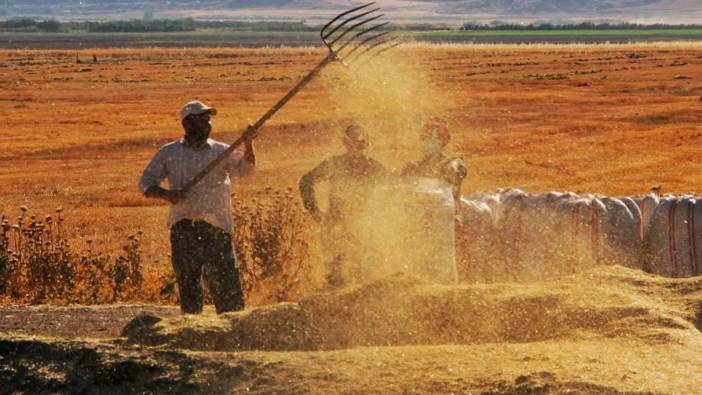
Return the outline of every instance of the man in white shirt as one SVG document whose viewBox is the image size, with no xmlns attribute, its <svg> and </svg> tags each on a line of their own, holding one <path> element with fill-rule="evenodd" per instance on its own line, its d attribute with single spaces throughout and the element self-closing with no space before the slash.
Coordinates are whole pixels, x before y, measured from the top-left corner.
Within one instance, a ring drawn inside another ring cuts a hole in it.
<svg viewBox="0 0 702 395">
<path fill-rule="evenodd" d="M 450 139 L 450 134 L 447 123 L 443 119 L 437 118 L 433 118 L 424 124 L 420 134 L 420 140 L 422 151 L 422 157 L 419 161 L 406 164 L 402 170 L 402 176 L 421 177 L 432 178 L 442 180 L 452 187 L 453 196 L 456 201 L 460 200 L 461 190 L 461 185 L 467 173 L 463 158 L 448 156 L 442 151 L 446 148 Z"/>
<path fill-rule="evenodd" d="M 171 203 L 169 222 L 171 233 L 172 262 L 179 288 L 181 311 L 188 314 L 202 313 L 202 289 L 201 280 L 203 273 L 213 299 L 217 313 L 240 310 L 244 308 L 243 292 L 232 246 L 233 227 L 231 209 L 231 176 L 245 176 L 255 168 L 255 154 L 253 146 L 256 131 L 249 129 L 244 135 L 244 151 L 234 151 L 185 194 L 180 190 L 206 166 L 228 148 L 228 145 L 208 138 L 212 129 L 210 118 L 216 114 L 216 109 L 198 101 L 191 101 L 184 105 L 180 113 L 181 122 L 185 132 L 184 137 L 161 147 L 144 171 L 139 185 L 144 196 L 166 200 Z M 164 179 L 168 179 L 169 190 L 159 186 Z"/>
</svg>

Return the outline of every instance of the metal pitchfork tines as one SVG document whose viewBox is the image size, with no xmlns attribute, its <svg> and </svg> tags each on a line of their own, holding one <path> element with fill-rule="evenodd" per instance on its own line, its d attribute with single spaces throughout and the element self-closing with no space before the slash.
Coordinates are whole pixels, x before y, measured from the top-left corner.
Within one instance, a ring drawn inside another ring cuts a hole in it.
<svg viewBox="0 0 702 395">
<path fill-rule="evenodd" d="M 325 25 L 320 32 L 320 37 L 330 51 L 330 55 L 347 66 L 353 61 L 374 50 L 376 55 L 399 44 L 397 37 L 392 34 L 396 30 L 388 28 L 388 22 L 377 23 L 384 15 L 379 13 L 380 7 L 371 8 L 376 2 L 371 2 L 352 9 L 338 15 Z"/>
<path fill-rule="evenodd" d="M 270 118 L 318 74 L 327 65 L 333 61 L 338 61 L 347 66 L 363 57 L 376 56 L 400 44 L 398 38 L 393 34 L 394 30 L 388 27 L 389 22 L 382 22 L 378 21 L 385 15 L 378 13 L 379 7 L 374 8 L 375 2 L 370 2 L 339 14 L 321 28 L 320 35 L 329 52 L 327 56 L 265 114 L 254 124 L 249 126 L 243 134 L 215 159 L 204 168 L 179 191 L 184 195 L 200 181 L 235 149 L 244 142 L 247 136 L 251 135 L 255 136 L 262 125 Z"/>
</svg>

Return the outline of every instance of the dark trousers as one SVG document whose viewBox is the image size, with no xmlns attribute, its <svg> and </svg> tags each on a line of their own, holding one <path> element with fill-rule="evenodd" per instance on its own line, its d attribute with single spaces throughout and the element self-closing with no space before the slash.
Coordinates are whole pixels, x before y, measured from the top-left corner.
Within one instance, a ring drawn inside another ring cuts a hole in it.
<svg viewBox="0 0 702 395">
<path fill-rule="evenodd" d="M 172 262 L 179 288 L 180 304 L 182 313 L 193 314 L 202 312 L 203 306 L 202 274 L 213 298 L 217 313 L 242 310 L 244 306 L 243 294 L 238 270 L 235 265 L 235 257 L 232 246 L 232 236 L 228 233 L 203 221 L 181 220 L 171 227 Z"/>
</svg>

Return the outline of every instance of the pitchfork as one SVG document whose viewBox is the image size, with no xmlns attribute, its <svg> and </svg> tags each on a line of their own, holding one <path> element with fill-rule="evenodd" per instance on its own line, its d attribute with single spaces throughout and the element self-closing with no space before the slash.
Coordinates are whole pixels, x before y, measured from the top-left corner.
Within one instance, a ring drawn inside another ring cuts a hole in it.
<svg viewBox="0 0 702 395">
<path fill-rule="evenodd" d="M 388 28 L 388 22 L 381 22 L 377 21 L 385 15 L 378 13 L 379 7 L 372 8 L 375 2 L 370 2 L 339 14 L 320 29 L 320 37 L 329 51 L 327 56 L 265 114 L 254 125 L 249 125 L 244 133 L 224 151 L 204 168 L 179 191 L 184 195 L 200 181 L 235 149 L 249 136 L 255 136 L 262 125 L 289 101 L 296 94 L 316 76 L 325 66 L 334 61 L 338 61 L 347 66 L 362 57 L 375 56 L 400 44 L 398 37 L 393 34 L 395 30 Z"/>
</svg>

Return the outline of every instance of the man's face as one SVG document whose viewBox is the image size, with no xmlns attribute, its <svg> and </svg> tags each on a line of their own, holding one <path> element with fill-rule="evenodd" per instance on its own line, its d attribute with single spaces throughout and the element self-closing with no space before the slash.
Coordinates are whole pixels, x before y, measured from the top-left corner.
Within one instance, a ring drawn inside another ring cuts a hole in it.
<svg viewBox="0 0 702 395">
<path fill-rule="evenodd" d="M 351 125 L 343 132 L 343 143 L 347 151 L 347 153 L 353 157 L 358 157 L 362 155 L 364 151 L 368 146 L 368 141 L 366 133 L 357 125 Z"/>
<path fill-rule="evenodd" d="M 440 126 L 432 125 L 426 125 L 422 130 L 420 134 L 420 142 L 423 154 L 426 156 L 430 156 L 442 151 L 448 142 L 448 132 Z"/>
<path fill-rule="evenodd" d="M 430 137 L 422 138 L 420 141 L 422 153 L 425 156 L 432 156 L 441 152 L 443 147 L 442 146 L 437 138 L 432 136 Z"/>
<path fill-rule="evenodd" d="M 210 122 L 211 116 L 210 112 L 205 112 L 200 114 L 194 114 L 190 115 L 183 120 L 183 126 L 187 135 L 191 138 L 197 141 L 203 141 L 208 138 L 212 128 L 212 126 Z"/>
<path fill-rule="evenodd" d="M 353 138 L 346 135 L 343 140 L 344 141 L 344 145 L 348 153 L 352 156 L 358 156 L 362 155 L 365 149 L 367 148 L 368 144 L 367 140 L 360 138 Z"/>
</svg>

